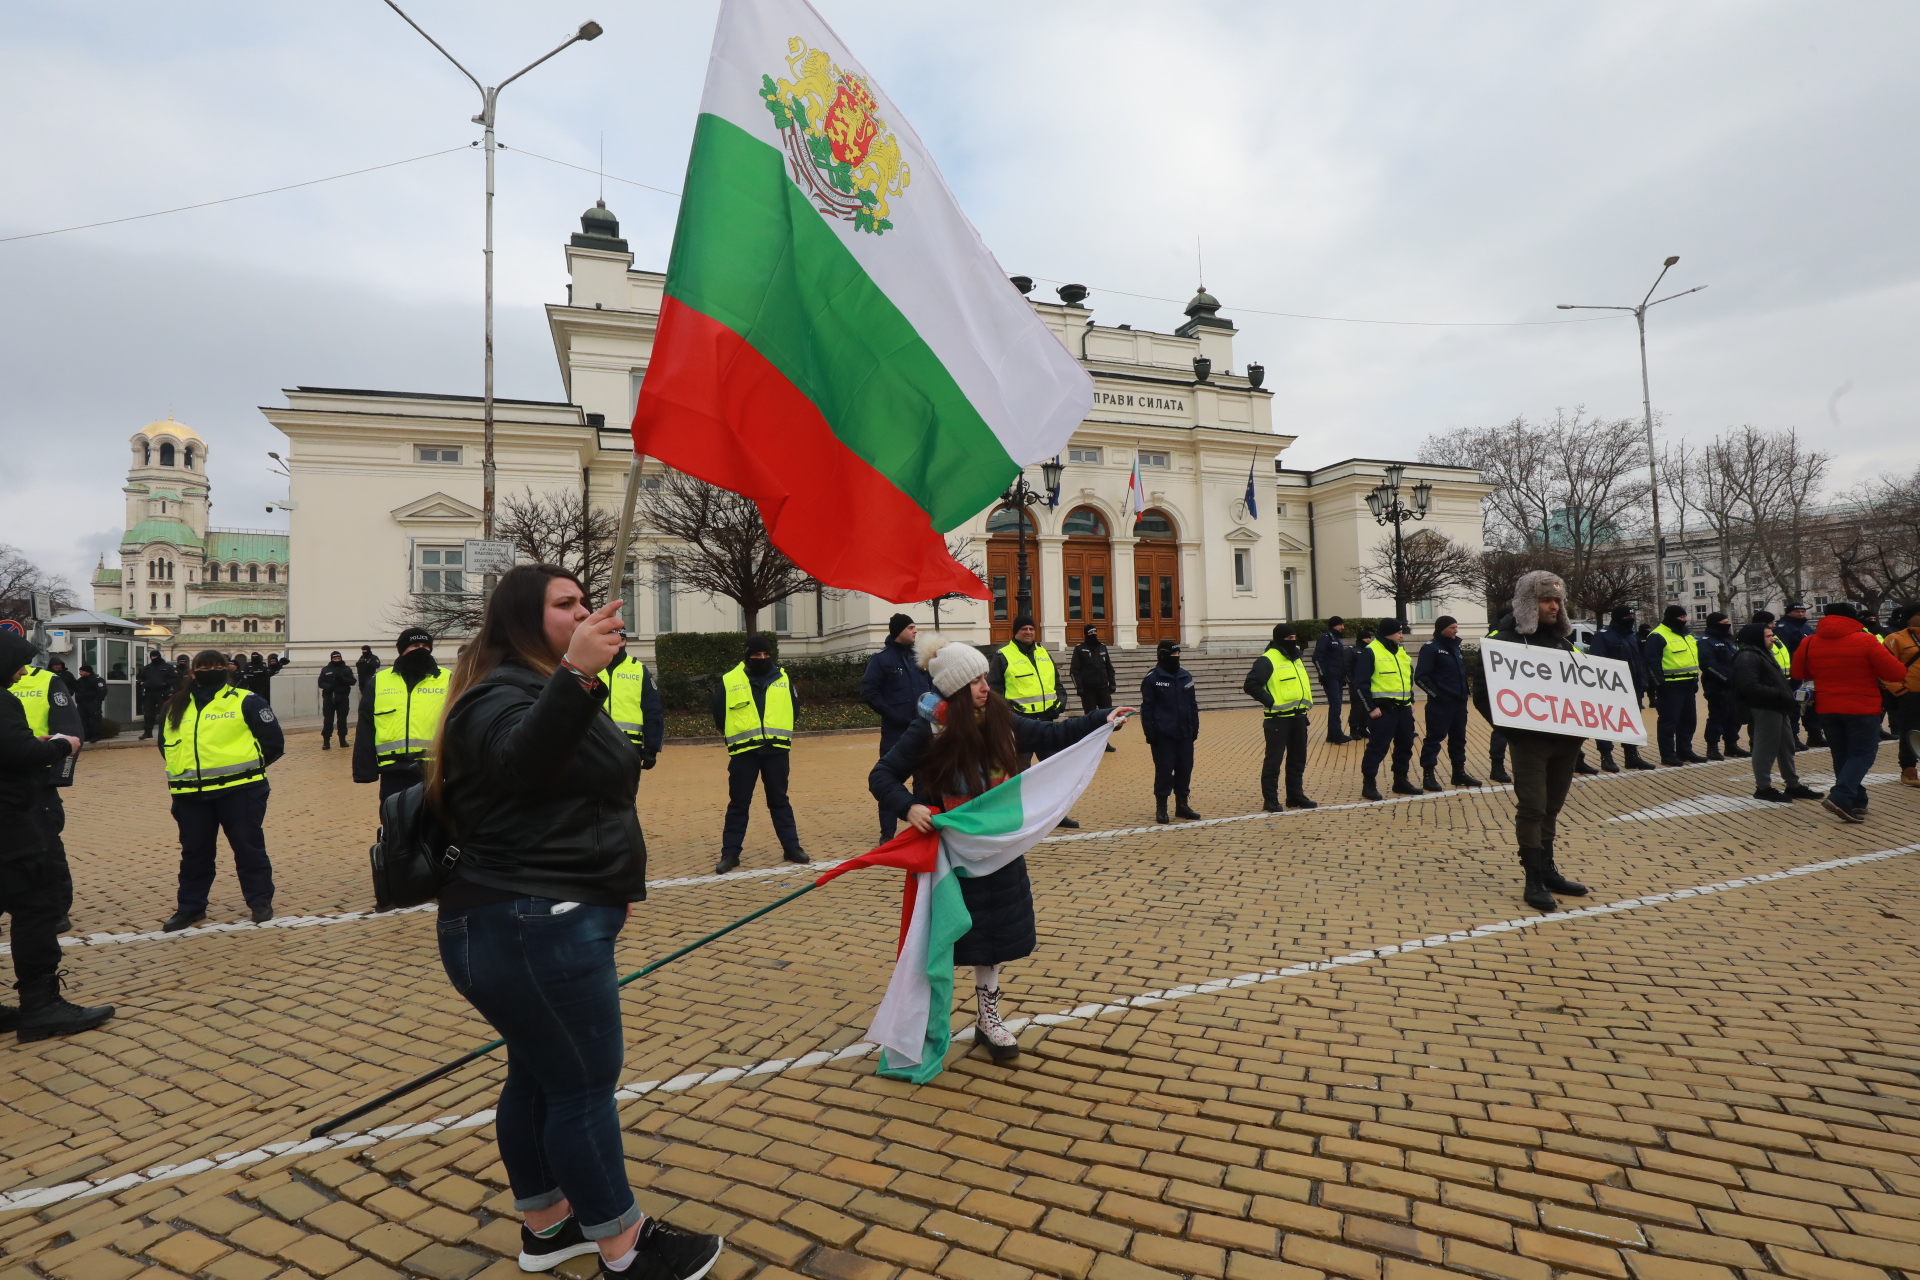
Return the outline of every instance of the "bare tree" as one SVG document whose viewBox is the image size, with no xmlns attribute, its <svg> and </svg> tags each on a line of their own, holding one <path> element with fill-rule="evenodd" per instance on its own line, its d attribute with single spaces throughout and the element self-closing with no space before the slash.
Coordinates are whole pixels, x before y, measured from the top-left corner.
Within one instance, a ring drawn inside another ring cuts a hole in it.
<svg viewBox="0 0 1920 1280">
<path fill-rule="evenodd" d="M 26 624 L 30 619 L 33 594 L 48 593 L 55 614 L 79 607 L 75 589 L 64 576 L 42 569 L 16 547 L 0 542 L 0 616 Z"/>
<path fill-rule="evenodd" d="M 1369 560 L 1355 571 L 1356 580 L 1367 595 L 1409 601 L 1438 600 L 1476 586 L 1480 580 L 1480 562 L 1477 554 L 1437 530 L 1423 529 L 1404 537 L 1400 556 L 1396 557 L 1392 538 L 1384 539 L 1373 551 Z"/>
<path fill-rule="evenodd" d="M 1782 520 L 1797 521 L 1807 505 L 1807 488 L 1824 471 L 1825 457 L 1809 460 L 1792 433 L 1772 433 L 1745 426 L 1729 431 L 1700 447 L 1681 443 L 1664 453 L 1662 482 L 1675 507 L 1677 542 L 1687 544 L 1689 521 L 1713 544 L 1713 556 L 1699 558 L 1698 571 L 1714 580 L 1717 608 L 1731 612 L 1736 594 L 1745 589 L 1750 572 L 1765 564 L 1764 551 Z M 1797 564 L 1799 551 L 1790 552 Z"/>
<path fill-rule="evenodd" d="M 984 563 L 971 551 L 976 540 L 970 535 L 948 534 L 945 541 L 947 553 L 955 562 L 973 573 L 976 577 L 981 576 L 984 570 Z M 936 631 L 940 627 L 940 604 L 948 600 L 973 598 L 963 591 L 949 591 L 922 602 L 931 606 L 934 612 L 933 625 Z"/>
<path fill-rule="evenodd" d="M 679 540 L 671 555 L 671 574 L 676 586 L 735 601 L 744 613 L 747 632 L 757 631 L 759 612 L 795 594 L 813 590 L 818 584 L 770 542 L 756 502 L 669 468 L 658 487 L 642 490 L 642 512 L 647 523 L 659 533 Z"/>
<path fill-rule="evenodd" d="M 517 562 L 554 564 L 574 574 L 586 589 L 590 600 L 599 603 L 611 598 L 617 519 L 615 513 L 592 506 L 581 492 L 553 491 L 537 496 L 528 487 L 521 495 L 506 495 L 495 523 L 495 539 L 513 543 Z M 485 603 L 480 574 L 462 571 L 459 589 L 413 592 L 387 612 L 387 621 L 395 626 L 420 625 L 438 637 L 474 635 L 483 619 Z"/>
<path fill-rule="evenodd" d="M 1756 531 L 1757 546 L 1767 573 L 1782 598 L 1788 601 L 1805 599 L 1806 590 L 1809 517 L 1817 501 L 1831 463 L 1831 454 L 1803 448 L 1796 429 L 1790 428 L 1775 435 L 1770 442 L 1779 476 L 1778 505 L 1769 517 L 1763 516 Z"/>
<path fill-rule="evenodd" d="M 1643 611 L 1649 610 L 1656 601 L 1652 570 L 1643 562 L 1620 549 L 1604 549 L 1591 557 L 1583 568 L 1569 569 L 1567 578 L 1569 595 L 1585 615 L 1590 615 L 1597 621 L 1604 621 L 1617 608 L 1628 607 Z"/>
<path fill-rule="evenodd" d="M 1846 496 L 1852 515 L 1831 523 L 1824 538 L 1847 595 L 1876 613 L 1888 599 L 1904 602 L 1920 594 L 1920 467 L 1910 476 L 1882 475 L 1860 486 Z"/>
<path fill-rule="evenodd" d="M 1499 547 L 1483 550 L 1476 559 L 1477 584 L 1485 599 L 1489 625 L 1496 625 L 1504 614 L 1510 612 L 1515 586 L 1519 578 L 1530 571 L 1543 570 L 1566 576 L 1569 568 L 1564 554 L 1552 548 L 1517 551 Z"/>
</svg>

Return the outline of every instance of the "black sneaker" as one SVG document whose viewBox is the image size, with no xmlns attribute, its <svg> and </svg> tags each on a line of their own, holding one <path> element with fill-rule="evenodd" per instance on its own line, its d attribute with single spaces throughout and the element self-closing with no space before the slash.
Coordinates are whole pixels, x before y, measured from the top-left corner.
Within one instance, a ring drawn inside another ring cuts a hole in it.
<svg viewBox="0 0 1920 1280">
<path fill-rule="evenodd" d="M 1792 797 L 1785 792 L 1773 787 L 1758 788 L 1753 794 L 1753 799 L 1775 803 L 1792 804 Z"/>
<path fill-rule="evenodd" d="M 723 1242 L 720 1236 L 680 1230 L 650 1217 L 642 1227 L 636 1242 L 637 1256 L 625 1271 L 613 1271 L 602 1260 L 601 1273 L 602 1277 L 621 1277 L 625 1280 L 697 1280 L 706 1275 L 719 1256 Z"/>
<path fill-rule="evenodd" d="M 599 1252 L 597 1244 L 584 1238 L 577 1220 L 571 1213 L 551 1236 L 542 1237 L 521 1224 L 521 1249 L 517 1262 L 520 1269 L 527 1272 L 542 1272 L 550 1270 L 571 1258 Z"/>
<path fill-rule="evenodd" d="M 1784 793 L 1790 800 L 1809 800 L 1818 801 L 1825 798 L 1825 792 L 1797 784 L 1791 787 L 1786 788 Z"/>
</svg>

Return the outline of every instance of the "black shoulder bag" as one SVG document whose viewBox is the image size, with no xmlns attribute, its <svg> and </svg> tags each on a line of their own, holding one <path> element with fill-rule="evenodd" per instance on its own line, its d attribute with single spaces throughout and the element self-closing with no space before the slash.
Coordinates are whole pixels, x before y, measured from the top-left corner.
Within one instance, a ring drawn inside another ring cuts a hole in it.
<svg viewBox="0 0 1920 1280">
<path fill-rule="evenodd" d="M 425 783 L 418 783 L 389 797 L 381 803 L 381 824 L 369 851 L 376 911 L 417 906 L 435 899 L 454 874 L 461 854 L 439 822 L 427 801 Z"/>
</svg>

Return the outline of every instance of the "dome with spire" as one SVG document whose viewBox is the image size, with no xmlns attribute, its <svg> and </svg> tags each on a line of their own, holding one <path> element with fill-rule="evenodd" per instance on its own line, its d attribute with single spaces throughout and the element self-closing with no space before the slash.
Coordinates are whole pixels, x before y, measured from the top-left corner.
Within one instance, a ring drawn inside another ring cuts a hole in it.
<svg viewBox="0 0 1920 1280">
<path fill-rule="evenodd" d="M 1231 330 L 1235 328 L 1232 321 L 1218 317 L 1222 304 L 1218 298 L 1206 291 L 1204 284 L 1199 284 L 1194 296 L 1186 306 L 1183 313 L 1189 318 L 1175 330 L 1176 336 L 1189 337 L 1195 329 L 1204 328 Z"/>
<path fill-rule="evenodd" d="M 619 221 L 602 199 L 581 215 L 581 232 L 572 235 L 570 242 L 573 247 L 628 253 L 628 244 L 620 235 Z"/>
</svg>

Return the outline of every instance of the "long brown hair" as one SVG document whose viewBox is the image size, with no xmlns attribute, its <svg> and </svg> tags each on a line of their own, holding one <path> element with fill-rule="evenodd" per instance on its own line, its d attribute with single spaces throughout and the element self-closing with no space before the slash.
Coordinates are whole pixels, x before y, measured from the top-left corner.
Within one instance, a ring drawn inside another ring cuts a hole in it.
<svg viewBox="0 0 1920 1280">
<path fill-rule="evenodd" d="M 178 729 L 184 716 L 185 709 L 191 699 L 193 687 L 191 672 L 200 670 L 215 669 L 225 671 L 229 665 L 227 656 L 218 650 L 209 649 L 198 652 L 191 661 L 188 681 L 170 696 L 163 709 L 163 714 L 170 729 Z"/>
<path fill-rule="evenodd" d="M 1013 734 L 1010 704 L 997 692 L 990 691 L 987 702 L 975 715 L 970 685 L 948 698 L 944 707 L 944 730 L 934 735 L 916 775 L 942 795 L 954 795 L 956 783 L 968 795 L 977 795 L 986 789 L 996 773 L 1003 780 L 1020 770 L 1019 755 Z"/>
<path fill-rule="evenodd" d="M 427 797 L 436 810 L 444 813 L 443 803 L 445 734 L 447 725 L 460 696 L 489 676 L 505 659 L 512 658 L 546 677 L 557 668 L 564 652 L 556 652 L 545 632 L 545 596 L 550 580 L 565 579 L 580 589 L 584 601 L 587 591 L 572 572 L 553 564 L 519 564 L 501 576 L 491 595 L 478 634 L 462 648 L 450 679 L 445 709 L 426 766 Z"/>
</svg>

